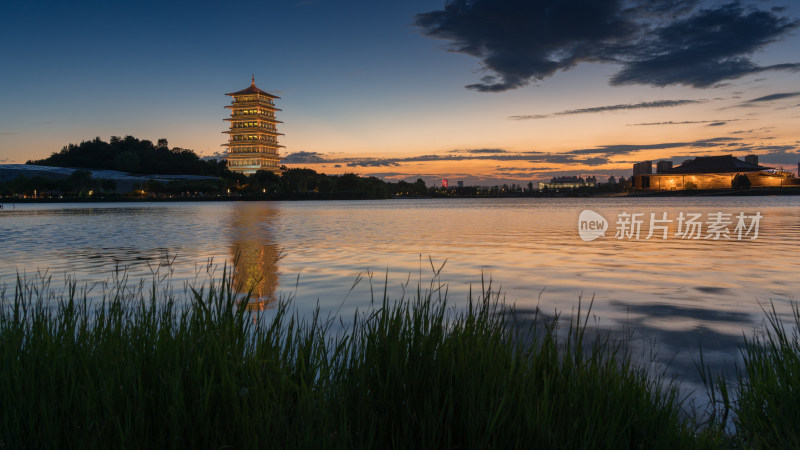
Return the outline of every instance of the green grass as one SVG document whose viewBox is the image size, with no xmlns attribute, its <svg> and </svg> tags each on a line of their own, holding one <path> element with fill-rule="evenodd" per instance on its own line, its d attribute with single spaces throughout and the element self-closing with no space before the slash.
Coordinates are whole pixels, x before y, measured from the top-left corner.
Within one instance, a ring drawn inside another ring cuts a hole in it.
<svg viewBox="0 0 800 450">
<path fill-rule="evenodd" d="M 736 430 L 729 438 L 737 447 L 763 449 L 800 449 L 800 305 L 792 303 L 793 327 L 788 330 L 784 322 L 774 307 L 764 311 L 767 322 L 766 329 L 746 339 L 742 349 L 743 367 L 738 368 L 734 382 L 727 381 L 720 375 L 706 377 L 707 389 L 719 405 L 717 426 L 725 425 L 729 413 Z"/>
<path fill-rule="evenodd" d="M 0 308 L 0 448 L 637 448 L 712 448 L 746 442 L 765 447 L 795 439 L 797 435 L 780 435 L 775 439 L 744 411 L 747 388 L 741 398 L 736 439 L 721 432 L 718 425 L 701 428 L 682 411 L 676 387 L 634 365 L 624 345 L 605 336 L 586 336 L 589 313 L 578 311 L 569 322 L 539 320 L 519 321 L 490 287 L 471 297 L 467 308 L 449 307 L 441 288 L 418 289 L 411 298 L 379 298 L 342 329 L 338 318 L 297 317 L 284 301 L 265 314 L 238 307 L 229 276 L 216 283 L 188 290 L 188 299 L 160 289 L 127 289 L 122 282 L 107 287 L 102 300 L 92 301 L 73 284 L 54 299 L 35 283 L 18 280 L 13 294 L 3 292 Z M 776 337 L 777 356 L 751 341 L 746 354 L 763 355 L 765 367 L 776 357 L 798 359 L 797 339 L 785 343 Z M 797 401 L 790 410 L 762 398 L 753 414 L 758 417 L 766 401 L 779 424 L 797 431 Z M 779 398 L 798 389 L 796 364 L 788 379 L 779 374 L 767 383 Z M 755 388 L 757 399 L 767 388 Z"/>
</svg>

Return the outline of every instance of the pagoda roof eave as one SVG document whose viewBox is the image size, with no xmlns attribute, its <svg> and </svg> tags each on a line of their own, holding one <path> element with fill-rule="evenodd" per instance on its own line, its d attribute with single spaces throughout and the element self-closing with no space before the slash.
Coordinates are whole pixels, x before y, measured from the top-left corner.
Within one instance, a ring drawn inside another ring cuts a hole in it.
<svg viewBox="0 0 800 450">
<path fill-rule="evenodd" d="M 252 85 L 247 88 L 236 92 L 224 94 L 230 96 L 247 95 L 258 94 L 266 96 L 272 98 L 276 99 L 280 99 L 280 97 L 262 90 L 255 86 L 255 84 L 250 84 Z"/>
<path fill-rule="evenodd" d="M 282 111 L 282 109 L 272 106 L 274 105 L 263 104 L 253 105 L 255 106 L 259 106 L 266 107 L 271 110 L 274 111 Z M 238 104 L 234 105 L 228 105 L 224 106 L 224 108 L 229 109 L 233 109 L 237 108 L 242 109 L 248 108 L 248 106 L 242 106 L 241 104 Z"/>
<path fill-rule="evenodd" d="M 253 115 L 243 115 L 240 117 L 232 117 L 224 118 L 223 121 L 243 121 L 250 120 L 245 118 Z M 271 123 L 282 123 L 284 122 L 268 117 L 259 117 L 259 119 L 267 121 Z"/>
<path fill-rule="evenodd" d="M 224 144 L 220 144 L 220 146 L 225 147 L 254 147 L 258 146 L 276 148 L 285 148 L 285 146 L 277 144 L 269 144 L 262 141 L 255 141 L 248 145 L 242 143 L 245 141 L 237 141 L 233 142 L 229 142 Z"/>
<path fill-rule="evenodd" d="M 262 129 L 260 130 L 248 130 L 238 129 L 236 130 L 229 130 L 221 132 L 224 134 L 246 134 L 251 135 L 255 134 L 256 135 L 260 134 L 273 135 L 284 135 L 286 134 L 275 131 L 266 131 Z"/>
</svg>

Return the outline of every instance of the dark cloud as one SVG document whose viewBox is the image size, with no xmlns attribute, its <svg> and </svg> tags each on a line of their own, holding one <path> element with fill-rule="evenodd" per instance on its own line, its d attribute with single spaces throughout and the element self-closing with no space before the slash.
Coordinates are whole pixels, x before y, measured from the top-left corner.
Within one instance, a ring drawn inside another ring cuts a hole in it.
<svg viewBox="0 0 800 450">
<path fill-rule="evenodd" d="M 392 158 L 335 158 L 312 152 L 299 152 L 291 154 L 287 159 L 299 160 L 301 164 L 321 163 L 331 164 L 335 167 L 397 167 L 415 163 L 434 162 L 485 161 L 498 163 L 496 169 L 507 174 L 528 171 L 531 175 L 553 173 L 553 165 L 564 164 L 597 167 L 611 164 L 637 162 L 636 153 L 645 150 L 683 149 L 683 154 L 672 158 L 686 158 L 688 154 L 708 154 L 713 151 L 762 153 L 779 152 L 773 155 L 776 160 L 781 162 L 799 158 L 790 146 L 749 146 L 740 138 L 727 136 L 691 141 L 682 141 L 645 144 L 619 144 L 577 149 L 561 152 L 524 151 L 514 152 L 503 149 L 487 149 L 455 150 L 444 153 Z M 515 161 L 547 166 L 526 168 L 520 167 L 505 167 L 501 164 Z M 627 157 L 630 161 L 621 161 L 619 157 Z"/>
<path fill-rule="evenodd" d="M 501 170 L 509 173 L 513 172 L 522 173 L 527 173 L 532 175 L 536 175 L 545 171 L 557 170 L 557 167 L 538 167 L 534 168 L 528 167 L 502 167 L 498 166 L 496 170 Z"/>
<path fill-rule="evenodd" d="M 451 153 L 459 153 L 480 154 L 496 154 L 505 153 L 508 151 L 501 149 L 456 149 L 448 151 Z"/>
<path fill-rule="evenodd" d="M 558 112 L 550 114 L 540 115 L 519 115 L 509 116 L 510 119 L 517 120 L 539 119 L 557 116 L 595 113 L 599 113 L 611 111 L 640 109 L 657 108 L 674 107 L 688 104 L 703 103 L 708 101 L 704 99 L 694 100 L 661 100 L 631 104 L 619 104 L 568 110 Z"/>
<path fill-rule="evenodd" d="M 433 154 L 394 158 L 327 158 L 321 154 L 313 152 L 299 152 L 288 155 L 282 162 L 289 164 L 335 164 L 339 166 L 356 167 L 394 167 L 410 163 L 449 161 L 483 160 L 488 161 L 525 161 L 533 163 L 576 163 L 594 165 L 602 165 L 608 162 L 607 158 L 594 155 L 585 156 L 578 153 L 555 153 L 531 151 L 525 152 L 511 152 L 501 149 L 493 149 L 489 151 L 469 151 L 459 150 L 458 153 L 449 152 L 439 155 Z"/>
<path fill-rule="evenodd" d="M 623 144 L 619 145 L 608 145 L 585 149 L 578 149 L 567 152 L 569 154 L 596 155 L 603 155 L 608 156 L 617 155 L 625 155 L 637 152 L 641 150 L 662 149 L 681 147 L 687 146 L 687 143 L 679 142 L 675 143 L 666 143 L 639 145 L 627 145 Z"/>
<path fill-rule="evenodd" d="M 466 150 L 467 153 L 476 154 L 495 154 L 506 153 L 506 151 L 501 149 L 474 149 L 470 150 Z"/>
<path fill-rule="evenodd" d="M 608 164 L 610 162 L 607 157 L 599 156 L 584 158 L 578 158 L 574 155 L 568 154 L 545 154 L 533 162 L 539 162 L 555 164 L 582 164 L 592 166 L 596 166 Z"/>
<path fill-rule="evenodd" d="M 745 104 L 750 104 L 766 102 L 788 98 L 800 96 L 800 92 L 793 92 L 789 93 L 778 93 L 756 98 L 741 103 Z"/>
<path fill-rule="evenodd" d="M 363 159 L 359 160 L 355 160 L 347 163 L 346 165 L 349 167 L 384 167 L 399 166 L 400 164 L 394 161 L 386 159 Z"/>
<path fill-rule="evenodd" d="M 553 116 L 553 114 L 541 114 L 537 115 L 515 115 L 509 116 L 509 119 L 516 120 L 522 120 L 541 119 L 548 118 Z"/>
<path fill-rule="evenodd" d="M 719 122 L 727 122 L 736 121 L 739 119 L 728 119 L 724 120 L 714 120 L 692 121 L 685 121 L 675 122 L 673 121 L 657 122 L 641 123 L 629 124 L 629 126 L 640 126 L 673 125 L 696 124 L 711 124 Z"/>
<path fill-rule="evenodd" d="M 782 145 L 780 146 L 758 146 L 753 149 L 759 153 L 759 161 L 762 164 L 775 165 L 790 165 L 796 167 L 799 162 L 800 164 L 800 149 L 794 146 L 786 145 Z M 766 153 L 760 153 L 764 151 L 766 149 Z"/>
<path fill-rule="evenodd" d="M 300 151 L 300 152 L 291 153 L 286 156 L 282 159 L 281 164 L 311 164 L 329 162 L 325 158 L 323 154 L 315 152 Z"/>
<path fill-rule="evenodd" d="M 556 115 L 566 115 L 592 113 L 621 110 L 673 107 L 687 104 L 700 103 L 706 102 L 708 100 L 658 100 L 660 101 L 655 101 L 632 104 L 624 104 L 577 109 L 564 111 L 556 113 Z"/>
<path fill-rule="evenodd" d="M 748 145 L 740 143 L 735 145 L 735 148 L 720 148 L 728 154 L 733 154 L 742 159 L 745 155 L 752 154 L 757 154 L 759 157 L 759 163 L 763 165 L 772 166 L 788 165 L 795 168 L 800 161 L 800 148 L 790 145 Z M 702 149 L 704 150 L 690 151 L 680 155 L 674 155 L 668 158 L 659 158 L 679 161 L 678 164 L 688 159 L 692 159 L 688 154 L 701 156 L 708 156 L 721 153 L 709 153 L 708 149 Z"/>
<path fill-rule="evenodd" d="M 670 142 L 650 144 L 629 145 L 625 144 L 600 146 L 586 149 L 577 149 L 566 152 L 568 154 L 595 155 L 613 156 L 628 155 L 643 150 L 660 150 L 676 148 L 697 148 L 722 147 L 740 141 L 740 138 L 724 137 L 713 138 L 687 142 Z"/>
<path fill-rule="evenodd" d="M 419 156 L 409 157 L 397 159 L 397 161 L 408 162 L 426 162 L 430 161 L 453 160 L 478 159 L 485 159 L 490 158 L 485 156 L 477 156 L 455 155 L 421 155 Z"/>
<path fill-rule="evenodd" d="M 712 147 L 722 145 L 727 145 L 731 143 L 741 142 L 742 138 L 724 137 L 713 138 L 700 140 L 692 142 L 689 146 L 700 147 Z"/>
<path fill-rule="evenodd" d="M 478 58 L 488 75 L 467 88 L 489 92 L 510 90 L 549 77 L 561 70 L 568 70 L 583 62 L 613 63 L 622 67 L 610 80 L 613 85 L 640 84 L 660 86 L 680 84 L 698 87 L 714 86 L 723 81 L 769 70 L 799 70 L 800 64 L 790 63 L 761 66 L 749 59 L 750 54 L 786 36 L 800 21 L 782 16 L 783 10 L 764 11 L 736 2 L 707 9 L 698 9 L 698 0 L 448 0 L 442 10 L 417 14 L 415 22 L 424 35 L 450 42 L 451 50 Z"/>
<path fill-rule="evenodd" d="M 706 125 L 707 126 L 712 127 L 717 126 L 721 126 L 726 124 L 726 122 L 722 121 L 718 121 L 720 122 L 713 122 Z"/>
<path fill-rule="evenodd" d="M 780 17 L 770 12 L 742 8 L 741 3 L 732 3 L 713 9 L 706 9 L 662 27 L 634 46 L 630 54 L 622 57 L 627 60 L 622 70 L 612 77 L 611 83 L 615 85 L 630 84 L 646 84 L 660 86 L 680 84 L 698 87 L 709 87 L 727 79 L 735 79 L 747 75 L 772 70 L 800 70 L 800 64 L 795 63 L 760 66 L 746 57 L 766 45 L 777 40 L 797 26 L 800 22 Z"/>
<path fill-rule="evenodd" d="M 603 47 L 619 45 L 634 36 L 639 27 L 622 17 L 622 1 L 573 0 L 569 1 L 527 0 L 451 0 L 446 3 L 443 10 L 429 12 L 416 15 L 416 23 L 426 36 L 447 40 L 452 43 L 452 50 L 480 58 L 485 68 L 495 74 L 484 77 L 481 82 L 466 87 L 482 91 L 501 91 L 525 86 L 531 81 L 549 77 L 559 70 L 569 69 L 581 61 L 595 59 L 592 54 L 603 54 Z"/>
</svg>

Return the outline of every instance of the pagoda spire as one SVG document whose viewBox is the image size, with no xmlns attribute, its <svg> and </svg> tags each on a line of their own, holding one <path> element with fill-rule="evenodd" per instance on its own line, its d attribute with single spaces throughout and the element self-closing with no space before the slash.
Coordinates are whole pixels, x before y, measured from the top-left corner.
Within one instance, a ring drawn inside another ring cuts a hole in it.
<svg viewBox="0 0 800 450">
<path fill-rule="evenodd" d="M 252 74 L 251 77 L 251 86 L 255 86 L 254 78 L 254 74 Z"/>
</svg>

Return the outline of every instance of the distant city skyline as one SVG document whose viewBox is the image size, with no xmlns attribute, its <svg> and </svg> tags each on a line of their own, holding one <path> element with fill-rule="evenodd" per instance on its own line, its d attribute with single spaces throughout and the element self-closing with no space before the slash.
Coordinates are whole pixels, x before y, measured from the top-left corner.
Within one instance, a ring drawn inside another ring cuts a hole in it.
<svg viewBox="0 0 800 450">
<path fill-rule="evenodd" d="M 795 170 L 800 159 L 800 70 L 799 4 L 789 1 L 603 1 L 444 0 L 378 3 L 363 1 L 307 1 L 218 3 L 22 2 L 4 6 L 0 19 L 0 49 L 6 69 L 0 73 L 0 163 L 18 163 L 43 158 L 72 142 L 128 135 L 194 150 L 203 157 L 224 150 L 228 93 L 247 88 L 254 73 L 256 86 L 279 96 L 283 164 L 332 174 L 350 172 L 392 180 L 462 181 L 466 184 L 525 184 L 563 175 L 630 177 L 633 162 L 671 160 L 677 165 L 698 155 L 759 154 L 759 163 Z"/>
</svg>

